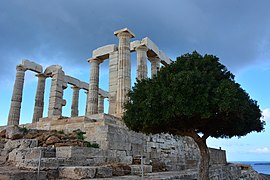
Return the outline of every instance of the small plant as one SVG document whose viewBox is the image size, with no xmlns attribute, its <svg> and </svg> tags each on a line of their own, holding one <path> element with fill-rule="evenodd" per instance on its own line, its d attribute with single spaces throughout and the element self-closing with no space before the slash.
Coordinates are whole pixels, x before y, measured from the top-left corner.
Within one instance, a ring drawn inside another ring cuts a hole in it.
<svg viewBox="0 0 270 180">
<path fill-rule="evenodd" d="M 23 133 L 27 133 L 28 131 L 28 129 L 27 128 L 23 126 L 21 129 L 23 132 Z"/>
<path fill-rule="evenodd" d="M 86 142 L 86 146 L 89 147 L 95 148 L 99 148 L 99 144 L 96 143 Z"/>
<path fill-rule="evenodd" d="M 75 131 L 77 136 L 77 139 L 82 140 L 84 140 L 85 139 L 84 134 L 86 134 L 86 132 L 84 132 L 79 129 Z"/>
<path fill-rule="evenodd" d="M 60 134 L 64 134 L 64 132 L 65 131 L 61 130 L 57 132 Z"/>
</svg>

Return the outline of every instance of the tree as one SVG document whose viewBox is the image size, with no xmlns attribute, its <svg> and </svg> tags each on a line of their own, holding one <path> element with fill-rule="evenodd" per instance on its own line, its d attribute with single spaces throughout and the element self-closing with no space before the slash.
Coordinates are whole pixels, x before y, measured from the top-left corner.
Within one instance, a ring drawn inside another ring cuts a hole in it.
<svg viewBox="0 0 270 180">
<path fill-rule="evenodd" d="M 125 106 L 126 111 L 123 116 L 123 120 L 131 130 L 148 134 L 161 133 L 161 132 L 184 136 L 188 136 L 194 139 L 200 150 L 201 159 L 199 173 L 199 179 L 208 179 L 209 167 L 209 151 L 206 142 L 207 137 L 224 138 L 230 138 L 234 136 L 244 136 L 252 131 L 261 132 L 264 128 L 265 121 L 261 121 L 261 112 L 256 101 L 252 100 L 249 96 L 234 79 L 234 75 L 221 64 L 216 56 L 210 55 L 203 56 L 196 52 L 178 57 L 176 61 L 161 69 L 159 73 L 154 78 L 137 81 L 131 91 L 128 93 L 129 99 Z"/>
</svg>

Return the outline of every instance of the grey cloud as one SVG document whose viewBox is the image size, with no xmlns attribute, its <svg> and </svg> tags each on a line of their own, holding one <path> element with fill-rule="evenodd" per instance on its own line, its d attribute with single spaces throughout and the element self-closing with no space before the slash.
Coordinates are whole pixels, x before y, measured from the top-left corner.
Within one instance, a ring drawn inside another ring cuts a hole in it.
<svg viewBox="0 0 270 180">
<path fill-rule="evenodd" d="M 146 36 L 150 37 L 160 48 L 173 57 L 196 50 L 202 53 L 208 53 L 215 54 L 220 57 L 222 62 L 234 71 L 259 62 L 258 58 L 262 56 L 262 52 L 269 50 L 270 33 L 270 11 L 266 8 L 270 7 L 270 3 L 266 0 L 257 2 L 253 1 L 239 1 L 235 0 L 221 1 L 208 0 L 202 1 L 185 0 L 181 1 L 176 0 L 164 1 L 146 0 L 131 1 L 119 0 L 115 1 L 97 0 L 90 0 L 72 1 L 68 0 L 50 1 L 28 0 L 28 2 L 16 0 L 12 1 L 2 0 L 0 8 L 0 62 L 5 65 L 0 66 L 0 77 L 8 79 L 14 74 L 15 66 L 23 58 L 33 59 L 40 63 L 63 64 L 69 64 L 75 68 L 80 68 L 86 66 L 86 59 L 91 56 L 91 51 L 100 46 L 111 43 L 117 43 L 117 38 L 113 36 L 113 31 L 125 27 L 130 28 L 136 35 L 136 39 L 140 39 Z"/>
</svg>

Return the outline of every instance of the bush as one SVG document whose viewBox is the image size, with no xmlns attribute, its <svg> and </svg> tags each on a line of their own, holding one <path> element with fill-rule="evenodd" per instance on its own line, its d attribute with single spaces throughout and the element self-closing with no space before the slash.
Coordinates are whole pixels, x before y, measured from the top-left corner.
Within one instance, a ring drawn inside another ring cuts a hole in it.
<svg viewBox="0 0 270 180">
<path fill-rule="evenodd" d="M 99 144 L 96 143 L 86 142 L 86 146 L 89 147 L 95 148 L 99 148 Z"/>
</svg>

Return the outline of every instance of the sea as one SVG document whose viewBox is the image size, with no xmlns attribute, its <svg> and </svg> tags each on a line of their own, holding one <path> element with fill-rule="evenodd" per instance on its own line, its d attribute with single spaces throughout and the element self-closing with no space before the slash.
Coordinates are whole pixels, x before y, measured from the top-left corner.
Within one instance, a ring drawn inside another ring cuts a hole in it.
<svg viewBox="0 0 270 180">
<path fill-rule="evenodd" d="M 238 161 L 236 162 L 231 162 L 234 163 L 238 163 L 251 165 L 253 169 L 259 173 L 270 175 L 270 161 Z"/>
</svg>

